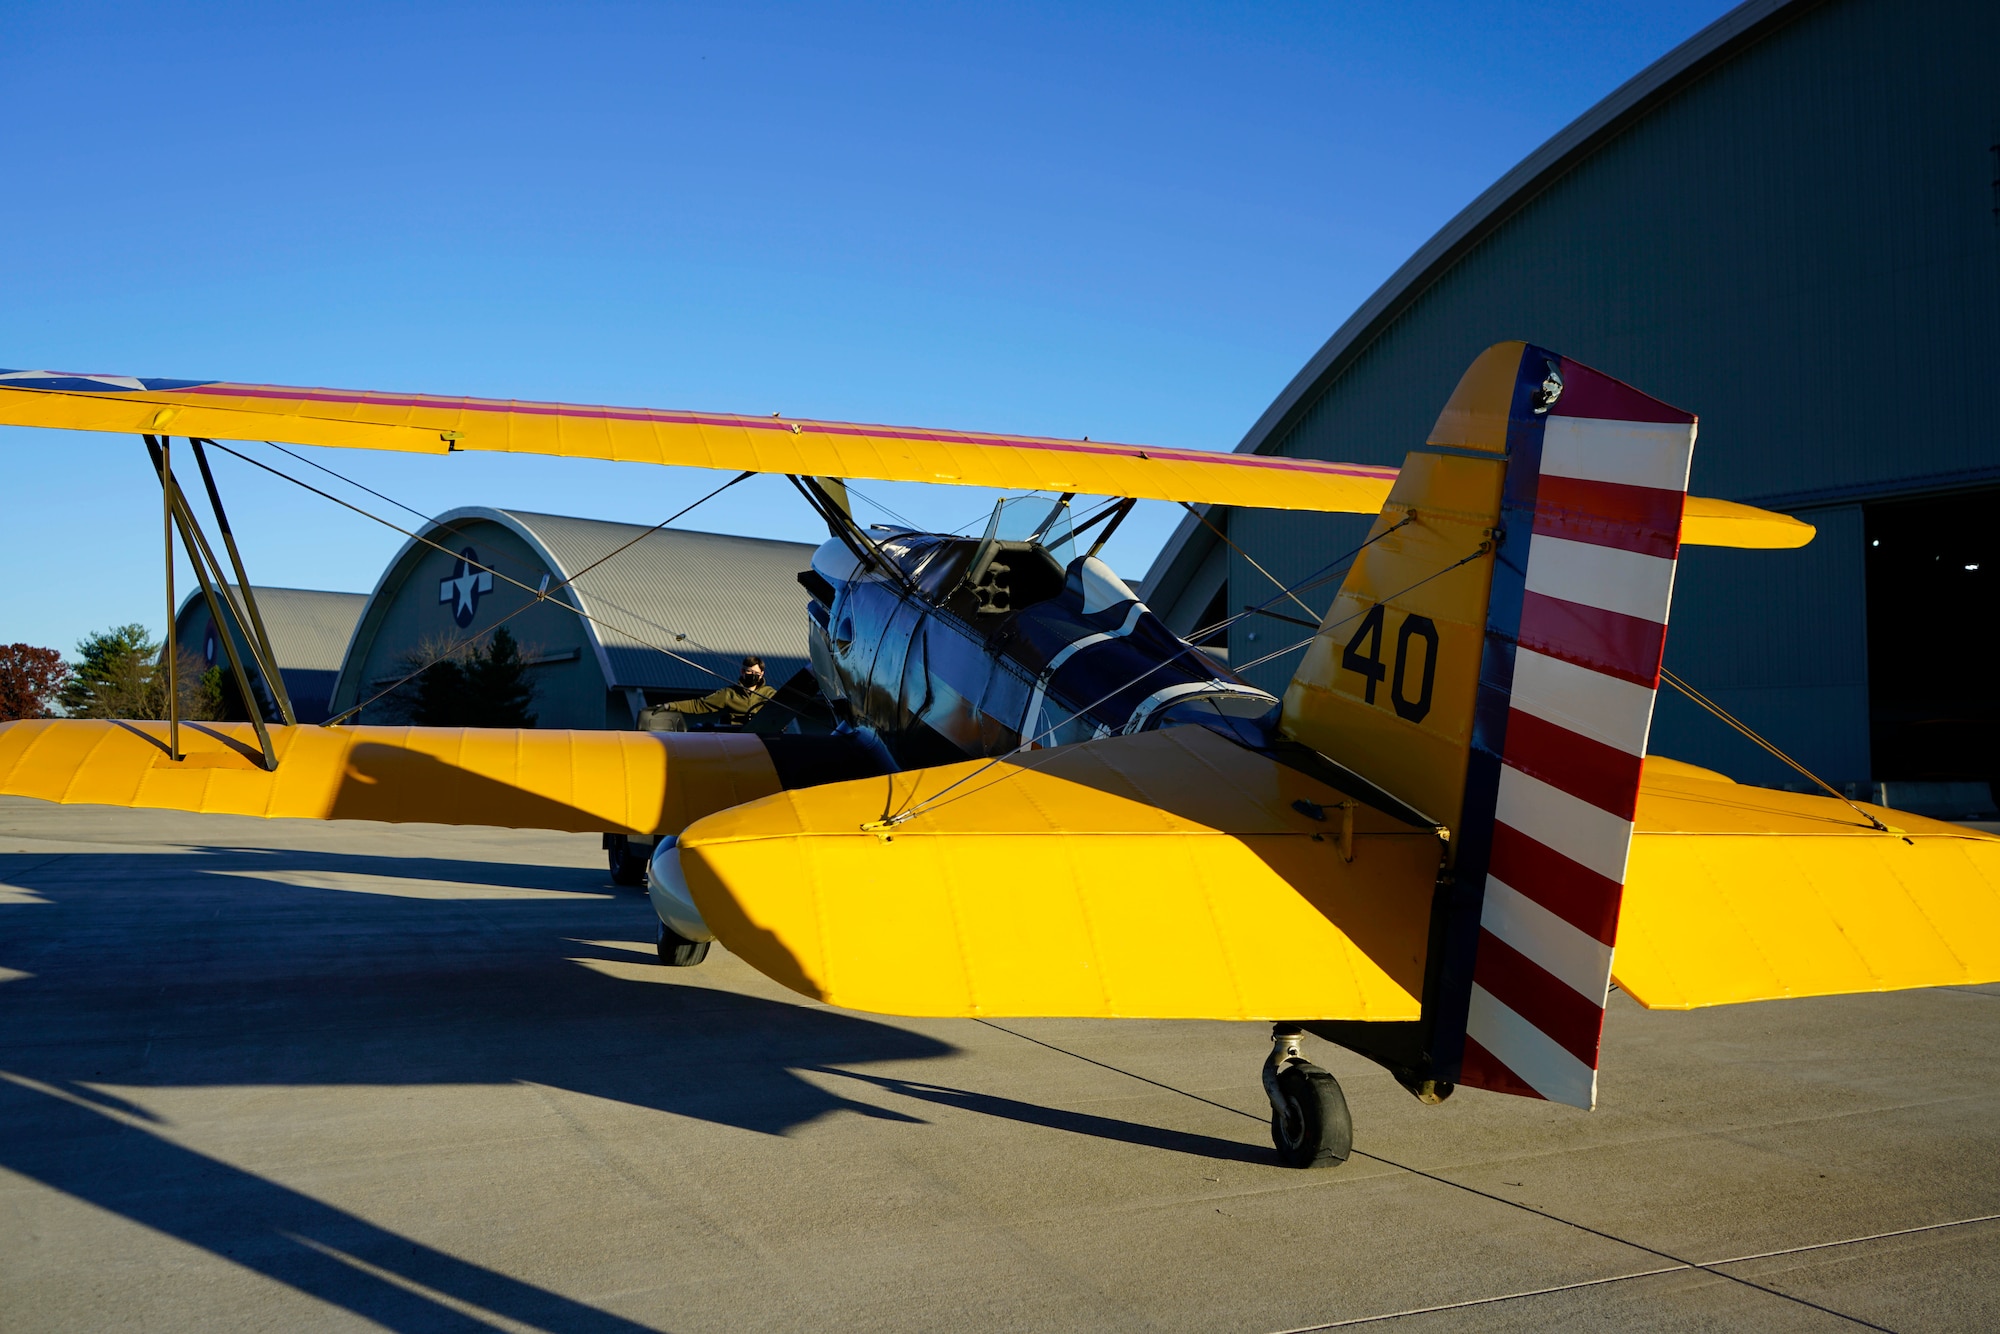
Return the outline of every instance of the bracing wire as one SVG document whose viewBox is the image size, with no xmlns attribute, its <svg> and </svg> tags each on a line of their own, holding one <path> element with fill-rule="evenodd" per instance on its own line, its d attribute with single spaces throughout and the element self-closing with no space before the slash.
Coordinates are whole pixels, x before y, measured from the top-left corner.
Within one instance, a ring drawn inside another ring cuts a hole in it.
<svg viewBox="0 0 2000 1334">
<path fill-rule="evenodd" d="M 295 453 L 277 442 L 266 440 L 266 444 L 292 458 L 431 523 L 435 523 L 441 531 L 462 535 L 461 530 L 454 525 L 442 523 L 414 508 L 325 465 Z M 674 636 L 676 642 L 689 642 L 709 652 L 719 652 L 711 646 L 655 622 L 641 614 L 601 596 L 595 596 L 594 601 L 658 632 Z M 692 505 L 682 511 L 634 538 L 553 586 L 548 592 L 559 591 L 619 553 L 670 524 L 693 509 Z M 719 493 L 755 474 L 746 472 L 694 503 L 699 505 Z M 497 566 L 489 567 L 478 562 L 471 562 L 474 568 L 498 574 Z M 643 644 L 644 640 L 635 635 L 634 639 Z"/>
<path fill-rule="evenodd" d="M 658 644 L 649 644 L 639 636 L 631 634 L 628 629 L 608 623 L 596 616 L 566 602 L 549 597 L 549 593 L 567 585 L 575 576 L 549 588 L 532 586 L 503 572 L 475 561 L 467 561 L 469 567 L 489 574 L 532 595 L 533 600 L 472 638 L 473 642 L 529 607 L 545 602 L 569 611 L 583 619 L 606 629 L 616 630 L 629 636 L 647 647 L 711 677 L 727 682 L 728 678 L 719 672 L 682 654 Z M 208 441 L 217 448 L 249 464 L 331 501 L 340 506 L 393 530 L 412 540 L 458 559 L 463 559 L 460 553 L 452 552 L 448 547 L 412 531 L 311 484 L 218 442 Z M 395 685 L 329 720 L 324 726 L 331 726 L 353 715 L 368 704 L 373 703 L 443 660 L 442 655 L 409 676 L 404 678 Z M 688 505 L 664 522 L 671 523 L 722 491 L 742 480 L 746 473 L 731 480 Z M 663 633 L 675 633 L 642 618 L 635 617 Z M 398 504 L 400 508 L 410 508 L 392 500 L 388 503 Z M 330 473 L 331 469 L 321 469 Z"/>
<path fill-rule="evenodd" d="M 1878 831 L 1888 832 L 1888 826 L 1840 792 L 1725 709 L 1671 671 L 1662 667 L 1661 678 L 1699 706 L 1743 736 L 1811 781 L 1830 795 L 1846 804 Z"/>
<path fill-rule="evenodd" d="M 1279 596 L 1289 597 L 1293 603 L 1309 615 L 1313 615 L 1312 609 L 1295 595 L 1287 586 L 1233 541 L 1203 513 L 1189 502 L 1180 502 L 1187 511 L 1275 586 L 1281 590 Z"/>
<path fill-rule="evenodd" d="M 1346 573 L 1353 560 L 1369 547 L 1416 520 L 1416 513 L 1411 511 L 1395 524 L 1372 536 L 1351 550 L 1329 562 L 1297 582 L 1285 588 L 1281 593 L 1212 624 L 1192 630 L 1186 637 L 1192 643 L 1221 632 L 1249 616 L 1265 612 L 1274 603 L 1284 597 L 1310 590 Z"/>
<path fill-rule="evenodd" d="M 1184 644 L 1181 650 L 1084 706 L 1070 711 L 1064 719 L 1021 741 L 1013 749 L 992 758 L 922 802 L 914 802 L 915 788 L 903 808 L 866 828 L 890 828 L 908 821 L 938 806 L 949 793 L 992 768 L 1038 746 L 1041 741 L 1052 736 L 1062 726 L 1137 685 L 1186 653 L 1201 651 L 1192 644 Z M 1473 551 L 1452 564 L 1439 569 L 1379 601 L 1391 603 L 1422 586 L 1492 552 L 1495 544 L 1486 540 Z M 1291 652 L 1365 614 L 1365 608 L 1335 621 L 1329 621 L 1307 637 L 1231 670 L 1244 671 Z M 1000 780 L 1040 767 L 1038 760 L 1014 765 Z"/>
</svg>

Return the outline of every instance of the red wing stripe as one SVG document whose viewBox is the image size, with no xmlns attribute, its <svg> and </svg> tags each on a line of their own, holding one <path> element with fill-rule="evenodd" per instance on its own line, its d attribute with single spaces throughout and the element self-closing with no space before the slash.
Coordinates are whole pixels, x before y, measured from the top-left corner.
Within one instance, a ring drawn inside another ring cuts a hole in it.
<svg viewBox="0 0 2000 1334">
<path fill-rule="evenodd" d="M 230 398 L 273 399 L 380 407 L 396 407 L 712 427 L 793 434 L 795 425 L 815 434 L 918 441 L 949 445 L 1042 449 L 1054 452 L 1135 458 L 1164 462 L 1218 463 L 1249 468 L 1393 481 L 1399 470 L 1393 467 L 1334 463 L 1267 455 L 952 432 L 819 421 L 466 398 L 455 398 L 228 384 L 214 384 L 177 393 Z"/>
<path fill-rule="evenodd" d="M 1460 1080 L 1465 1086 L 1545 1100 L 1543 1095 L 1485 1048 L 1474 1038 L 1467 1036 L 1464 1041 Z"/>
<path fill-rule="evenodd" d="M 1498 820 L 1494 823 L 1488 873 L 1607 947 L 1615 945 L 1622 886 Z"/>
<path fill-rule="evenodd" d="M 1544 474 L 1539 481 L 1533 532 L 1670 559 L 1675 558 L 1685 496 L 1683 492 Z"/>
<path fill-rule="evenodd" d="M 1657 690 L 1665 626 L 1657 622 L 1527 591 L 1524 595 L 1518 640 L 1521 645 L 1553 657 L 1588 667 Z"/>
<path fill-rule="evenodd" d="M 1633 820 L 1643 759 L 1581 735 L 1519 709 L 1510 709 L 1503 762 L 1579 799 L 1628 821 Z"/>
<path fill-rule="evenodd" d="M 1601 1003 L 1582 995 L 1482 927 L 1475 967 L 1475 981 L 1481 988 L 1570 1053 L 1587 1068 L 1595 1069 L 1604 1013 Z"/>
</svg>

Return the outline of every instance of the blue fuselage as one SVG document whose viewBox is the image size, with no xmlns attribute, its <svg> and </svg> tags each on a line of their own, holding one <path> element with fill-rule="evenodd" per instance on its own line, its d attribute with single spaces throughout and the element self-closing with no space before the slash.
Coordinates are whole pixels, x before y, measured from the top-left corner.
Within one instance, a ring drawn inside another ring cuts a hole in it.
<svg viewBox="0 0 2000 1334">
<path fill-rule="evenodd" d="M 1220 729 L 1255 747 L 1264 744 L 1278 702 L 1170 631 L 1101 561 L 1081 556 L 1064 569 L 1044 547 L 1028 542 L 1001 542 L 901 531 L 877 542 L 884 564 L 866 563 L 838 539 L 821 546 L 801 581 L 812 591 L 810 645 L 812 668 L 825 696 L 853 727 L 878 736 L 899 767 L 913 768 L 1166 726 L 1196 724 Z"/>
</svg>

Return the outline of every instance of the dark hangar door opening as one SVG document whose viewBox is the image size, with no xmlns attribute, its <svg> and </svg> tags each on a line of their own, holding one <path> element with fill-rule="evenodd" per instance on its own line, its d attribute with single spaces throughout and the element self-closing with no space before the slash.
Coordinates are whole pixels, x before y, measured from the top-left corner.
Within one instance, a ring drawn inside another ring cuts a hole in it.
<svg viewBox="0 0 2000 1334">
<path fill-rule="evenodd" d="M 2000 488 L 1927 499 L 1865 506 L 1868 662 L 1873 776 L 1882 782 L 2000 781 L 2000 661 L 1996 661 L 1995 616 L 2000 613 Z"/>
</svg>

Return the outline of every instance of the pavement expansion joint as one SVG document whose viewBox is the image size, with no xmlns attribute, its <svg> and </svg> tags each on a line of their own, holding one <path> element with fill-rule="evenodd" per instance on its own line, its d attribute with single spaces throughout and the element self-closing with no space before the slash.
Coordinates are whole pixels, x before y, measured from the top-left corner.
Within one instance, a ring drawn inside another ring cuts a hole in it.
<svg viewBox="0 0 2000 1334">
<path fill-rule="evenodd" d="M 1674 1272 L 1699 1271 L 1866 1328 L 1895 1333 L 1862 1318 L 1724 1271 L 1719 1266 L 1905 1234 L 1896 1232 L 1709 1262 L 1696 1261 L 1506 1197 L 1357 1148 L 1353 1155 L 1642 1252 L 1670 1262 L 1666 1267 L 1455 1304 L 1300 1328 L 1282 1334 L 1310 1334 L 1315 1331 L 1575 1289 Z M 1262 1121 L 1253 1114 L 1003 1026 L 983 1018 L 977 1023 L 1109 1071 L 1214 1107 Z M 1913 1232 L 1987 1221 L 1992 1215 L 1908 1229 Z"/>
<path fill-rule="evenodd" d="M 1717 1268 L 1760 1260 L 1816 1252 L 2000 1220 L 2000 1214 L 1989 1214 L 1849 1238 L 1696 1263 L 1687 1262 L 1594 1279 L 1455 1302 L 1287 1329 L 1273 1334 L 1319 1334 L 1326 1331 L 1592 1288 L 1674 1273 L 1691 1272 L 1714 1272 Z M 1873 1329 L 1887 1328 L 1807 1301 L 1808 1305 L 1844 1320 Z"/>
</svg>

